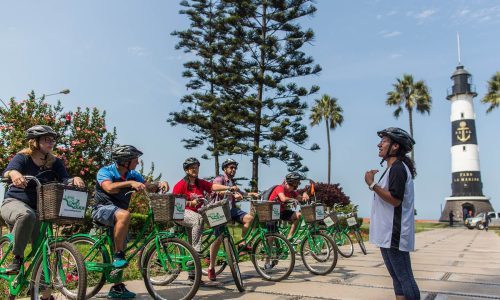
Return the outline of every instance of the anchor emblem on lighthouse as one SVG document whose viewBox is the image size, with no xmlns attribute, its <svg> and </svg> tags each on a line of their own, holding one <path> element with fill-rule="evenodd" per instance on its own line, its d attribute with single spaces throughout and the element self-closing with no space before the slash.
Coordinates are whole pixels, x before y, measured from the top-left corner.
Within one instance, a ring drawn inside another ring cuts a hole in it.
<svg viewBox="0 0 500 300">
<path fill-rule="evenodd" d="M 467 123 L 465 121 L 461 121 L 460 124 L 455 133 L 456 134 L 456 138 L 461 142 L 465 142 L 469 140 L 471 136 L 471 131 L 469 127 L 467 127 Z"/>
</svg>

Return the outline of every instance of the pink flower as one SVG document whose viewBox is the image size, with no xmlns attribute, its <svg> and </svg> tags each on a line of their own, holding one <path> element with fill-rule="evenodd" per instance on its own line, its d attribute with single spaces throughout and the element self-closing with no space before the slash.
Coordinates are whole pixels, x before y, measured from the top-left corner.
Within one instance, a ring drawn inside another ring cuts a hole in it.
<svg viewBox="0 0 500 300">
<path fill-rule="evenodd" d="M 85 171 L 81 170 L 80 173 L 82 176 L 85 175 Z"/>
</svg>

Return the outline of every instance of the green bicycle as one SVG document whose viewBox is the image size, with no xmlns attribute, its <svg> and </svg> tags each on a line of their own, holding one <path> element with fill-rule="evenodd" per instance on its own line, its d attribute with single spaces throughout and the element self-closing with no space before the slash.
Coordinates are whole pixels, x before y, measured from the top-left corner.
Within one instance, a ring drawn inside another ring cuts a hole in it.
<svg viewBox="0 0 500 300">
<path fill-rule="evenodd" d="M 29 291 L 31 299 L 36 300 L 43 298 L 48 298 L 51 293 L 54 298 L 71 299 L 81 300 L 85 299 L 87 276 L 82 256 L 72 244 L 57 236 L 57 230 L 53 230 L 53 222 L 41 220 L 40 233 L 30 252 L 25 256 L 24 261 L 18 274 L 6 274 L 6 266 L 13 260 L 13 237 L 11 233 L 5 235 L 0 238 L 0 279 L 7 281 L 9 286 L 9 299 L 14 299 L 22 293 L 25 288 L 29 287 Z M 36 177 L 30 176 L 24 176 L 27 181 L 33 181 L 37 184 L 38 198 L 38 207 L 43 210 L 40 198 L 42 185 Z"/>
<path fill-rule="evenodd" d="M 155 210 L 167 201 L 172 201 L 170 193 L 162 197 L 153 197 L 144 192 L 149 204 L 148 215 L 141 230 L 127 247 L 125 251 L 129 255 L 125 258 L 129 263 L 136 255 L 146 288 L 153 299 L 192 299 L 198 290 L 201 280 L 201 264 L 197 254 L 190 244 L 160 231 L 155 221 Z M 123 281 L 123 269 L 113 268 L 112 261 L 113 239 L 109 232 L 109 227 L 93 222 L 97 228 L 97 235 L 81 234 L 74 235 L 69 239 L 83 255 L 88 274 L 88 290 L 86 295 L 87 299 L 97 294 L 106 282 L 117 283 Z M 157 211 L 158 215 L 162 212 Z"/>
<path fill-rule="evenodd" d="M 326 275 L 332 272 L 336 266 L 338 259 L 337 248 L 331 237 L 321 231 L 317 223 L 324 219 L 324 210 L 322 204 L 311 203 L 310 205 L 301 206 L 302 214 L 299 220 L 299 226 L 290 239 L 292 244 L 301 257 L 303 264 L 312 274 L 319 275 Z M 292 226 L 285 225 L 285 222 L 279 222 L 278 231 L 287 236 Z"/>
<path fill-rule="evenodd" d="M 357 214 L 353 212 L 345 214 L 337 214 L 333 212 L 323 220 L 326 226 L 325 231 L 327 233 L 334 238 L 338 249 L 342 256 L 347 257 L 351 257 L 354 252 L 354 248 L 352 238 L 350 237 L 352 234 L 358 243 L 363 254 L 366 255 L 367 253 L 366 247 L 364 243 L 360 229 L 360 227 L 357 222 Z M 338 220 L 345 217 L 346 221 L 346 225 L 342 226 Z"/>
<path fill-rule="evenodd" d="M 236 255 L 244 252 L 244 245 L 253 245 L 252 250 L 248 253 L 256 271 L 264 280 L 277 282 L 288 278 L 295 266 L 295 253 L 291 244 L 282 234 L 268 232 L 266 222 L 279 219 L 279 204 L 274 204 L 277 211 L 273 214 L 273 203 L 247 199 L 247 202 L 251 203 L 254 219 L 245 235 L 233 243 L 233 247 L 237 247 Z M 207 250 L 217 237 L 213 228 L 203 231 L 202 244 L 202 248 Z M 219 250 L 216 261 L 215 270 L 216 275 L 220 274 L 226 266 L 226 261 L 227 253 L 223 250 Z M 227 235 L 229 233 L 226 225 Z"/>
</svg>

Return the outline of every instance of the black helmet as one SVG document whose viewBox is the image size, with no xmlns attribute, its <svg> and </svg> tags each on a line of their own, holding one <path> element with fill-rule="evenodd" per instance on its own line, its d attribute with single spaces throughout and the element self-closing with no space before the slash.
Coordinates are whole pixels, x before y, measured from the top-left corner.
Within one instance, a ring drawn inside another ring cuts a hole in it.
<svg viewBox="0 0 500 300">
<path fill-rule="evenodd" d="M 198 159 L 193 157 L 189 157 L 191 158 L 188 158 L 184 161 L 183 165 L 183 169 L 186 170 L 187 170 L 189 166 L 196 164 L 199 166 L 200 166 L 200 163 Z"/>
<path fill-rule="evenodd" d="M 292 173 L 288 173 L 285 178 L 286 183 L 290 184 L 294 183 L 298 183 L 301 181 L 303 177 L 299 173 L 295 172 L 290 172 Z"/>
<path fill-rule="evenodd" d="M 44 125 L 35 125 L 27 130 L 26 133 L 26 139 L 33 139 L 38 138 L 44 136 L 52 136 L 57 139 L 58 135 L 50 126 Z"/>
<path fill-rule="evenodd" d="M 127 162 L 132 160 L 133 159 L 140 157 L 143 153 L 140 151 L 135 147 L 131 145 L 118 145 L 113 148 L 112 153 L 112 159 L 118 162 Z"/>
<path fill-rule="evenodd" d="M 222 168 L 221 166 L 222 170 L 223 170 L 230 165 L 235 165 L 237 168 L 238 164 L 239 163 L 234 160 L 234 159 L 228 158 L 230 159 L 226 159 L 222 164 Z"/>
<path fill-rule="evenodd" d="M 387 136 L 388 137 L 394 142 L 399 144 L 404 153 L 408 153 L 412 150 L 415 143 L 414 139 L 404 130 L 400 128 L 394 127 L 390 127 L 388 128 L 377 132 L 378 136 L 381 137 Z"/>
</svg>

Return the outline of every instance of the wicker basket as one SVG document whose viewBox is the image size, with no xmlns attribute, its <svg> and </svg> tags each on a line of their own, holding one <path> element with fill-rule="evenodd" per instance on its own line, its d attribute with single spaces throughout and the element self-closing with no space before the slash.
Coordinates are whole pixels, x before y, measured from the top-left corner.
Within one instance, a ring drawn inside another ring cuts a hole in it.
<svg viewBox="0 0 500 300">
<path fill-rule="evenodd" d="M 279 203 L 267 201 L 262 201 L 264 202 L 252 202 L 252 206 L 251 211 L 257 214 L 260 222 L 278 221 L 280 218 L 280 205 Z M 274 208 L 274 212 L 273 214 L 273 210 Z"/>
<path fill-rule="evenodd" d="M 313 205 L 309 205 L 301 206 L 301 211 L 304 218 L 305 222 L 310 223 L 323 220 L 325 216 L 324 215 L 324 208 L 323 204 L 311 204 Z"/>
<path fill-rule="evenodd" d="M 334 225 L 338 222 L 338 220 L 336 212 L 332 212 L 326 216 L 323 221 L 327 227 L 330 227 Z"/>
<path fill-rule="evenodd" d="M 184 195 L 166 194 L 149 194 L 150 204 L 153 211 L 154 217 L 155 222 L 162 223 L 166 223 L 170 221 L 183 220 L 185 210 L 186 200 Z"/>
<path fill-rule="evenodd" d="M 230 204 L 227 200 L 224 200 L 209 204 L 203 207 L 198 211 L 203 217 L 205 223 L 209 225 L 210 228 L 221 225 L 225 224 L 231 220 L 230 208 Z"/>
<path fill-rule="evenodd" d="M 38 190 L 37 208 L 38 214 L 38 219 L 42 221 L 47 221 L 58 224 L 66 224 L 83 223 L 86 210 L 89 203 L 89 194 L 86 188 L 79 187 L 57 183 L 50 183 L 41 186 Z"/>
</svg>

